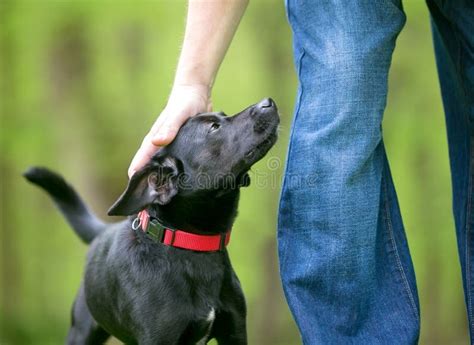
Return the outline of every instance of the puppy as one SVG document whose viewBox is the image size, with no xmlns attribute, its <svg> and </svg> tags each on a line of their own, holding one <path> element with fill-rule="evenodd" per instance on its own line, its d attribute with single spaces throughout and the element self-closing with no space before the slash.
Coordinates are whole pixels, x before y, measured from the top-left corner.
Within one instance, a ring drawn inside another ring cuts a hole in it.
<svg viewBox="0 0 474 345">
<path fill-rule="evenodd" d="M 169 145 L 159 150 L 147 165 L 133 175 L 124 192 L 110 209 L 108 215 L 130 216 L 125 221 L 106 225 L 90 212 L 76 193 L 60 176 L 43 168 L 32 168 L 25 173 L 25 177 L 48 192 L 80 238 L 90 245 L 84 277 L 72 309 L 72 323 L 67 340 L 67 344 L 101 344 L 111 335 L 128 344 L 154 345 L 181 344 L 205 344 L 214 337 L 220 344 L 247 344 L 245 302 L 238 278 L 232 268 L 226 248 L 230 238 L 230 230 L 236 216 L 239 197 L 239 188 L 250 184 L 248 173 L 251 166 L 262 158 L 276 141 L 279 117 L 276 105 L 271 99 L 266 99 L 229 118 L 223 113 L 203 113 L 190 118 L 181 128 L 175 140 Z"/>
</svg>

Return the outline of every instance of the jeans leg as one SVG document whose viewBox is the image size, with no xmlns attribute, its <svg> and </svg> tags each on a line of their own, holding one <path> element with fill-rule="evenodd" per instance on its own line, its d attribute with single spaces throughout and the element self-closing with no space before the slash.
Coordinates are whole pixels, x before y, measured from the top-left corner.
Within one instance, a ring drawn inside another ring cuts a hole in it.
<svg viewBox="0 0 474 345">
<path fill-rule="evenodd" d="M 388 72 L 396 39 L 405 22 L 405 15 L 398 0 L 322 0 L 317 2 L 308 0 L 287 0 L 287 13 L 293 32 L 295 61 L 299 79 L 298 95 L 279 210 L 279 245 L 280 269 L 285 295 L 300 330 L 304 344 L 365 344 L 416 344 L 419 334 L 419 309 L 414 274 L 382 139 L 381 122 L 386 103 Z"/>
<path fill-rule="evenodd" d="M 429 0 L 427 2 L 431 14 L 434 45 L 445 113 L 448 138 L 453 192 L 453 205 L 459 254 L 463 277 L 463 283 L 468 314 L 471 343 L 474 343 L 474 310 L 473 306 L 474 282 L 474 237 L 473 230 L 474 218 L 473 193 L 474 155 L 474 39 L 474 2 L 467 0 L 437 1 Z"/>
</svg>

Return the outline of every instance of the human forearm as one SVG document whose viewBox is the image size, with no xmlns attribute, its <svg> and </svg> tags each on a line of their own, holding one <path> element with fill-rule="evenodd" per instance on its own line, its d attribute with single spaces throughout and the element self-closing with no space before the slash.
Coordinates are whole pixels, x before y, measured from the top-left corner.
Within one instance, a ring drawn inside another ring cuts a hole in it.
<svg viewBox="0 0 474 345">
<path fill-rule="evenodd" d="M 189 3 L 185 35 L 181 55 L 179 61 L 175 79 L 175 85 L 194 85 L 205 86 L 210 90 L 213 84 L 215 77 L 248 3 L 248 0 L 212 0 L 208 1 L 196 0 L 190 0 Z"/>
</svg>

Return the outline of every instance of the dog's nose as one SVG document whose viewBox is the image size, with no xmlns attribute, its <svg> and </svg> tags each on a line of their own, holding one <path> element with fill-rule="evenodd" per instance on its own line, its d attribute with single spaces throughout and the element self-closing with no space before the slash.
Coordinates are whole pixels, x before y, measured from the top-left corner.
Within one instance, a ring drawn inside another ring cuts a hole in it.
<svg viewBox="0 0 474 345">
<path fill-rule="evenodd" d="M 260 108 L 269 108 L 273 106 L 274 106 L 274 101 L 270 98 L 264 98 L 263 100 L 259 102 L 257 106 Z"/>
</svg>

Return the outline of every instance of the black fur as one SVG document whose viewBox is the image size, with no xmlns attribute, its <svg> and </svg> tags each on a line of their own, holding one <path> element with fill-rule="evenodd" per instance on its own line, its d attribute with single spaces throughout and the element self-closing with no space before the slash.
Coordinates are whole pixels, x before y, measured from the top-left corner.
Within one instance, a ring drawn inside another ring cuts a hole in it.
<svg viewBox="0 0 474 345">
<path fill-rule="evenodd" d="M 247 171 L 253 164 L 264 156 L 276 140 L 276 129 L 279 121 L 276 106 L 272 100 L 266 99 L 232 117 L 219 113 L 200 114 L 187 121 L 172 144 L 162 149 L 152 158 L 151 162 L 132 177 L 124 193 L 108 212 L 112 215 L 132 215 L 126 221 L 107 225 L 101 222 L 88 210 L 74 190 L 59 176 L 43 168 L 33 168 L 24 174 L 28 180 L 40 186 L 50 194 L 73 228 L 84 241 L 91 244 L 87 261 L 85 277 L 73 306 L 71 328 L 68 335 L 67 344 L 102 344 L 111 334 L 128 344 L 205 344 L 209 339 L 216 338 L 219 344 L 247 344 L 245 300 L 238 279 L 233 270 L 226 250 L 214 252 L 198 252 L 170 247 L 153 241 L 140 231 L 132 231 L 131 224 L 138 211 L 145 208 L 166 226 L 202 234 L 222 233 L 230 229 L 236 216 L 240 187 L 250 183 Z"/>
<path fill-rule="evenodd" d="M 35 167 L 28 170 L 23 174 L 25 178 L 44 189 L 53 199 L 60 210 L 66 217 L 69 223 L 83 241 L 88 244 L 100 233 L 105 229 L 106 224 L 97 218 L 85 205 L 79 196 L 75 191 L 62 177 L 44 168 Z"/>
</svg>

